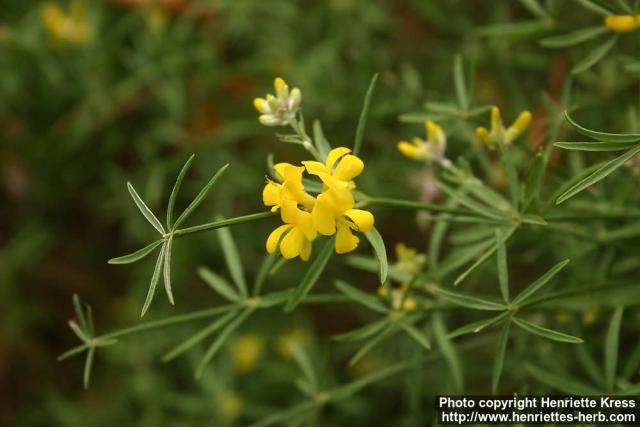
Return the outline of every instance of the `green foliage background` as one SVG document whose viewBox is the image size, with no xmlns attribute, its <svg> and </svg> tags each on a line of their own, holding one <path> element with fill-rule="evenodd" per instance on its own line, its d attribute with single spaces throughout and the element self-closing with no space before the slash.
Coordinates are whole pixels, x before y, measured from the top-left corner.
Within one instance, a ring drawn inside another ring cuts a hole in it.
<svg viewBox="0 0 640 427">
<path fill-rule="evenodd" d="M 159 357 L 203 326 L 189 323 L 121 339 L 116 345 L 97 351 L 89 390 L 82 390 L 83 358 L 57 362 L 55 357 L 77 344 L 65 323 L 73 316 L 72 293 L 91 305 L 97 328 L 101 333 L 141 323 L 139 315 L 154 264 L 149 259 L 124 267 L 107 265 L 109 258 L 134 251 L 153 238 L 153 232 L 130 199 L 124 184 L 131 180 L 150 207 L 161 216 L 177 172 L 192 153 L 197 155 L 176 203 L 184 207 L 223 164 L 232 165 L 190 221 L 191 225 L 265 210 L 260 200 L 269 153 L 286 162 L 306 159 L 299 147 L 278 142 L 272 131 L 259 125 L 251 101 L 270 88 L 275 75 L 302 89 L 305 119 L 321 119 L 325 133 L 334 146 L 351 146 L 371 75 L 380 74 L 364 138 L 365 171 L 357 185 L 370 195 L 416 200 L 420 192 L 411 183 L 421 166 L 399 155 L 395 141 L 423 133 L 422 122 L 430 117 L 442 124 L 448 137 L 447 159 L 465 158 L 476 176 L 506 196 L 498 154 L 471 142 L 476 125 L 488 126 L 488 113 L 465 119 L 438 112 L 433 103 L 457 103 L 451 69 L 455 54 L 461 54 L 474 106 L 498 104 L 507 123 L 525 108 L 535 113 L 529 136 L 518 141 L 518 174 L 524 183 L 533 154 L 556 141 L 584 141 L 564 120 L 564 108 L 584 127 L 617 133 L 640 133 L 639 32 L 621 33 L 607 54 L 585 72 L 572 73 L 572 67 L 607 42 L 609 34 L 569 48 L 553 49 L 540 44 L 543 39 L 602 24 L 601 8 L 638 13 L 638 1 L 409 1 L 332 0 L 327 2 L 226 0 L 165 1 L 156 10 L 125 1 L 88 1 L 85 6 L 94 37 L 84 45 L 55 44 L 42 25 L 40 2 L 1 0 L 0 4 L 0 362 L 0 422 L 18 426 L 55 425 L 248 425 L 306 401 L 295 385 L 301 373 L 295 362 L 276 354 L 277 339 L 296 326 L 311 337 L 305 352 L 322 384 L 333 388 L 390 369 L 392 374 L 355 393 L 285 418 L 289 424 L 418 426 L 433 424 L 433 395 L 458 392 L 490 394 L 499 328 L 446 341 L 438 334 L 484 318 L 471 310 L 448 305 L 436 294 L 423 294 L 424 316 L 419 326 L 435 348 L 429 352 L 405 335 L 396 335 L 377 348 L 357 370 L 346 363 L 363 344 L 337 342 L 331 337 L 374 321 L 376 316 L 352 302 L 313 304 L 285 314 L 278 308 L 258 312 L 240 331 L 260 334 L 267 349 L 257 369 L 249 374 L 236 373 L 227 347 L 213 360 L 203 380 L 192 379 L 205 345 L 165 365 Z M 515 331 L 508 341 L 499 390 L 500 394 L 585 391 L 638 393 L 640 272 L 639 177 L 626 166 L 554 209 L 556 192 L 568 179 L 620 153 L 549 150 L 538 213 L 561 219 L 518 230 L 506 247 L 513 296 L 564 258 L 572 261 L 544 290 L 550 297 L 527 317 L 531 322 L 583 338 L 584 344 L 563 344 Z M 159 294 L 147 315 L 155 320 L 223 303 L 195 274 L 200 265 L 226 276 L 225 261 L 214 232 L 175 242 L 173 264 L 174 308 Z M 372 209 L 393 264 L 395 243 L 402 242 L 426 253 L 433 228 L 418 226 L 414 209 Z M 264 254 L 264 241 L 276 222 L 269 220 L 236 226 L 232 230 L 250 282 Z M 313 292 L 335 293 L 334 280 L 338 277 L 374 296 L 379 284 L 375 274 L 348 265 L 347 257 L 334 257 Z M 454 291 L 499 300 L 500 291 L 494 256 Z M 309 265 L 292 260 L 266 283 L 266 290 L 287 289 L 300 281 Z M 453 224 L 442 249 L 453 260 L 473 242 L 472 225 Z M 226 418 L 220 411 L 220 399 L 231 391 L 242 401 L 240 415 Z M 450 289 L 462 266 L 438 278 L 439 285 Z M 363 239 L 358 254 L 373 263 L 371 247 Z M 618 346 L 614 311 L 624 306 Z M 589 291 L 560 297 L 552 293 L 583 288 Z M 157 28 L 152 21 L 159 12 L 166 21 Z M 433 203 L 447 203 L 444 194 Z"/>
</svg>

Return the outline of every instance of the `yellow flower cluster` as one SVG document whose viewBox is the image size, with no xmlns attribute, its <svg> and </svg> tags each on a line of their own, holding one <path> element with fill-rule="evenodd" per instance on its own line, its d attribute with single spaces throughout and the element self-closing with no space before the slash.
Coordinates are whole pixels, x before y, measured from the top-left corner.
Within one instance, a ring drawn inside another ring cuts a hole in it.
<svg viewBox="0 0 640 427">
<path fill-rule="evenodd" d="M 409 290 L 407 285 L 405 284 L 399 288 L 395 288 L 390 291 L 387 288 L 383 287 L 378 288 L 378 295 L 384 300 L 388 301 L 393 309 L 397 311 L 403 311 L 410 312 L 416 310 L 417 306 L 416 300 L 407 294 Z"/>
<path fill-rule="evenodd" d="M 405 274 L 414 275 L 419 273 L 423 268 L 427 258 L 426 254 L 418 253 L 415 248 L 408 247 L 402 243 L 396 243 L 395 250 L 397 260 L 394 264 L 394 269 Z"/>
<path fill-rule="evenodd" d="M 263 201 L 266 206 L 270 206 L 273 212 L 280 210 L 282 220 L 284 224 L 276 228 L 269 236 L 266 243 L 267 252 L 273 253 L 278 246 L 283 257 L 289 259 L 299 256 L 304 261 L 309 259 L 311 252 L 311 244 L 318 234 L 329 236 L 336 235 L 335 248 L 337 253 L 346 253 L 352 251 L 357 247 L 359 240 L 351 231 L 367 232 L 373 228 L 374 218 L 370 212 L 355 208 L 355 201 L 352 191 L 355 187 L 353 179 L 362 173 L 365 164 L 347 148 L 339 147 L 330 151 L 324 163 L 316 161 L 304 161 L 301 166 L 295 166 L 288 163 L 279 163 L 274 166 L 277 182 L 268 179 L 263 191 Z M 319 178 L 323 184 L 322 192 L 315 198 L 305 190 L 302 179 L 305 172 Z"/>
<path fill-rule="evenodd" d="M 234 339 L 231 346 L 231 352 L 234 369 L 241 374 L 246 374 L 255 370 L 259 363 L 264 353 L 264 344 L 262 339 L 259 335 L 253 334 L 245 334 Z"/>
<path fill-rule="evenodd" d="M 267 126 L 285 126 L 289 124 L 293 121 L 301 103 L 301 92 L 297 87 L 290 90 L 284 79 L 277 77 L 274 82 L 275 96 L 269 93 L 263 98 L 258 98 L 254 99 L 254 107 L 262 114 L 258 117 L 260 123 Z"/>
<path fill-rule="evenodd" d="M 431 120 L 425 121 L 425 128 L 427 136 L 427 141 L 417 137 L 413 138 L 411 142 L 405 141 L 398 141 L 397 148 L 402 154 L 411 159 L 420 161 L 427 160 L 437 160 L 443 157 L 446 147 L 446 137 L 442 128 Z"/>
<path fill-rule="evenodd" d="M 499 108 L 496 106 L 491 107 L 491 129 L 490 131 L 483 127 L 478 127 L 476 130 L 476 135 L 480 141 L 489 144 L 495 144 L 500 143 L 508 145 L 510 144 L 529 127 L 532 119 L 532 114 L 528 111 L 521 112 L 513 124 L 505 129 L 501 116 Z"/>
<path fill-rule="evenodd" d="M 56 42 L 71 44 L 83 44 L 89 41 L 91 37 L 91 29 L 86 18 L 86 13 L 84 3 L 78 0 L 72 2 L 68 11 L 66 11 L 57 4 L 49 2 L 44 4 L 41 10 L 41 17 L 46 30 Z"/>
<path fill-rule="evenodd" d="M 614 15 L 606 16 L 604 22 L 605 26 L 614 32 L 629 32 L 634 31 L 640 29 L 640 14 L 638 15 Z"/>
</svg>

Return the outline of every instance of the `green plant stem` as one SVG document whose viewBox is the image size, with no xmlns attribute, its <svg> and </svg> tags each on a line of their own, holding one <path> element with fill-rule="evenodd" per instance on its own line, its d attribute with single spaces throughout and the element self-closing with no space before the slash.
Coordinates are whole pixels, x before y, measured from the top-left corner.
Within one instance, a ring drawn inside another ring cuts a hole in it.
<svg viewBox="0 0 640 427">
<path fill-rule="evenodd" d="M 177 238 L 187 235 L 216 229 L 235 225 L 269 218 L 280 214 L 277 212 L 266 212 L 256 213 L 213 222 L 191 227 L 176 230 L 172 232 L 173 236 Z"/>
<path fill-rule="evenodd" d="M 365 206 L 376 206 L 397 207 L 418 210 L 423 210 L 471 216 L 480 216 L 469 211 L 447 207 L 440 205 L 417 202 L 409 200 L 380 197 L 367 197 L 365 199 Z"/>
</svg>

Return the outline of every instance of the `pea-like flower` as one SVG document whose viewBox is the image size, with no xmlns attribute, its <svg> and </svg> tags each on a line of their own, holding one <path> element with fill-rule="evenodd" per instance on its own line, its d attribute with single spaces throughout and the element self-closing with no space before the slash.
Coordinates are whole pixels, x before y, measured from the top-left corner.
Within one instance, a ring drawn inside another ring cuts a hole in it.
<svg viewBox="0 0 640 427">
<path fill-rule="evenodd" d="M 629 32 L 634 31 L 640 29 L 640 14 L 638 15 L 614 15 L 606 16 L 604 21 L 604 25 L 608 28 L 614 32 Z"/>
<path fill-rule="evenodd" d="M 41 10 L 41 17 L 46 30 L 56 42 L 71 44 L 84 44 L 90 40 L 92 33 L 86 18 L 86 13 L 84 3 L 80 1 L 73 1 L 70 6 L 69 11 L 66 11 L 57 4 L 50 2 L 44 4 Z"/>
<path fill-rule="evenodd" d="M 264 125 L 269 126 L 285 126 L 294 121 L 301 102 L 301 92 L 297 87 L 290 90 L 285 81 L 281 78 L 275 78 L 274 85 L 276 96 L 268 93 L 265 98 L 258 98 L 254 99 L 254 107 L 261 113 L 259 117 L 259 122 Z"/>
<path fill-rule="evenodd" d="M 347 148 L 340 147 L 329 151 L 325 162 L 311 161 L 302 162 L 304 166 L 296 166 L 286 163 L 280 163 L 274 166 L 276 178 L 279 182 L 268 180 L 263 190 L 263 203 L 274 211 L 280 210 L 282 220 L 284 224 L 275 229 L 267 239 L 267 251 L 272 254 L 279 245 L 281 254 L 287 259 L 299 256 L 303 260 L 309 260 L 312 242 L 319 234 L 329 236 L 336 235 L 335 248 L 337 253 L 346 253 L 354 250 L 359 245 L 359 239 L 352 231 L 367 232 L 373 228 L 374 218 L 370 212 L 355 208 L 355 199 L 352 192 L 355 187 L 353 179 L 363 171 L 364 163 Z M 320 178 L 323 184 L 322 192 L 316 198 L 305 190 L 302 178 L 305 170 L 309 174 Z"/>
<path fill-rule="evenodd" d="M 428 140 L 424 140 L 418 137 L 414 137 L 411 142 L 405 141 L 399 141 L 397 147 L 400 152 L 407 157 L 413 160 L 422 161 L 426 160 L 428 161 L 441 159 L 444 155 L 446 147 L 446 135 L 441 127 L 431 120 L 425 121 L 425 129 Z"/>
<path fill-rule="evenodd" d="M 478 127 L 476 130 L 476 135 L 481 142 L 488 144 L 494 144 L 501 143 L 509 146 L 514 140 L 528 128 L 531 122 L 532 116 L 530 112 L 526 110 L 520 113 L 512 125 L 505 129 L 501 116 L 499 108 L 496 106 L 491 107 L 491 129 L 490 131 L 483 127 Z"/>
</svg>

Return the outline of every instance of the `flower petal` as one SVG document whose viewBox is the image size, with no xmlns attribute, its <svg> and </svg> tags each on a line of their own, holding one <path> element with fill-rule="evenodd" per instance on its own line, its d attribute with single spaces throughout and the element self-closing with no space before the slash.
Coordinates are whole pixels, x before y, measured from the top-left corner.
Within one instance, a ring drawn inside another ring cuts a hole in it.
<svg viewBox="0 0 640 427">
<path fill-rule="evenodd" d="M 317 235 L 317 231 L 313 223 L 312 214 L 301 210 L 298 210 L 296 222 L 296 226 L 300 229 L 308 240 L 314 240 Z"/>
<path fill-rule="evenodd" d="M 290 224 L 285 224 L 276 228 L 268 237 L 266 243 L 266 248 L 268 253 L 272 253 L 274 252 L 283 233 L 294 227 Z"/>
<path fill-rule="evenodd" d="M 263 202 L 265 206 L 274 206 L 279 205 L 281 196 L 281 185 L 274 182 L 269 179 L 262 192 Z"/>
<path fill-rule="evenodd" d="M 358 209 L 350 209 L 345 212 L 345 216 L 346 216 L 352 221 L 355 226 L 357 231 L 367 232 L 373 228 L 374 222 L 374 216 L 369 212 L 364 210 Z"/>
<path fill-rule="evenodd" d="M 302 163 L 305 167 L 308 173 L 311 174 L 316 175 L 320 173 L 329 173 L 325 165 L 319 162 L 315 161 L 303 161 Z"/>
<path fill-rule="evenodd" d="M 426 159 L 427 156 L 425 144 L 423 143 L 417 144 L 415 140 L 411 143 L 406 141 L 402 141 L 398 142 L 397 147 L 400 152 L 405 156 L 413 160 L 421 160 Z"/>
<path fill-rule="evenodd" d="M 274 165 L 274 171 L 276 175 L 276 176 L 280 181 L 284 181 L 285 177 L 285 172 L 288 167 L 293 166 L 290 164 L 285 162 L 281 162 Z"/>
<path fill-rule="evenodd" d="M 296 224 L 297 222 L 299 208 L 297 206 L 297 202 L 293 200 L 283 200 L 281 204 L 281 218 L 283 222 L 290 224 Z"/>
<path fill-rule="evenodd" d="M 332 170 L 335 163 L 339 158 L 351 152 L 351 149 L 344 147 L 337 147 L 339 148 L 332 149 L 328 154 L 326 161 L 326 168 L 330 170 Z"/>
<path fill-rule="evenodd" d="M 302 261 L 306 261 L 310 258 L 312 246 L 310 241 L 308 239 L 304 244 L 302 250 L 300 254 L 300 257 Z"/>
<path fill-rule="evenodd" d="M 337 226 L 337 233 L 336 237 L 335 246 L 336 253 L 341 254 L 347 253 L 352 251 L 358 246 L 359 240 L 356 236 L 353 235 L 348 225 L 343 223 Z"/>
<path fill-rule="evenodd" d="M 311 215 L 314 228 L 321 234 L 326 235 L 333 235 L 336 231 L 335 213 L 331 205 L 328 200 L 327 193 L 319 195 Z"/>
<path fill-rule="evenodd" d="M 361 174 L 364 168 L 364 164 L 362 160 L 356 156 L 352 155 L 346 155 L 341 158 L 337 165 L 333 176 L 339 180 L 348 181 L 352 179 Z"/>
<path fill-rule="evenodd" d="M 280 245 L 280 251 L 282 255 L 285 259 L 291 259 L 301 254 L 306 240 L 304 235 L 300 229 L 294 226 L 291 231 L 285 235 Z"/>
</svg>

